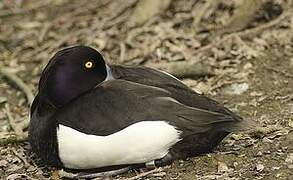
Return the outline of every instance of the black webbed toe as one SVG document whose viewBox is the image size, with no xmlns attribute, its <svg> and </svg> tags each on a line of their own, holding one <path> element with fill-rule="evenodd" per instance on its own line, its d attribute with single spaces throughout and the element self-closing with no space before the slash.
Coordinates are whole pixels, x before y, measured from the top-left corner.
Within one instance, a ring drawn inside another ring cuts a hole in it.
<svg viewBox="0 0 293 180">
<path fill-rule="evenodd" d="M 170 152 L 161 159 L 155 160 L 155 165 L 156 167 L 160 167 L 164 166 L 169 165 L 174 161 L 174 159 L 171 153 Z"/>
</svg>

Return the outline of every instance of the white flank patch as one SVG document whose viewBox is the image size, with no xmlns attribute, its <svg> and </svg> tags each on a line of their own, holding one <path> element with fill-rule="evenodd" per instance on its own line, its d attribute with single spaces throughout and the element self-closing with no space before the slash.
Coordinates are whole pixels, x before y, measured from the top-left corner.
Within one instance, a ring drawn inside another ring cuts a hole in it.
<svg viewBox="0 0 293 180">
<path fill-rule="evenodd" d="M 65 167 L 76 169 L 87 169 L 107 166 L 127 164 L 144 163 L 163 158 L 168 152 L 170 147 L 181 140 L 180 137 L 180 132 L 173 126 L 163 121 L 143 121 L 134 124 L 113 134 L 106 136 L 100 136 L 85 134 L 64 125 L 59 125 L 57 132 L 57 136 L 59 148 L 59 156 Z"/>
</svg>

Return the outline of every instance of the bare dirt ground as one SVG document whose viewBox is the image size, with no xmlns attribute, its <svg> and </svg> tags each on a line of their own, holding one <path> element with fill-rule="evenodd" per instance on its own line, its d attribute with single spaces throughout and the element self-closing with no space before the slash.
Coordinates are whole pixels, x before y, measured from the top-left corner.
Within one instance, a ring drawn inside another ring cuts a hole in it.
<svg viewBox="0 0 293 180">
<path fill-rule="evenodd" d="M 177 162 L 141 178 L 150 179 L 293 179 L 293 9 L 291 0 L 263 0 L 261 4 L 255 4 L 255 9 L 244 9 L 244 16 L 238 15 L 241 10 L 241 1 L 233 0 L 222 0 L 216 3 L 206 1 L 172 0 L 163 12 L 147 19 L 145 23 L 141 25 L 142 18 L 137 20 L 136 12 L 137 0 L 119 0 L 115 1 L 105 0 L 95 1 L 43 0 L 12 1 L 4 0 L 0 2 L 0 143 L 0 179 L 60 179 L 55 170 L 36 166 L 35 159 L 29 151 L 29 145 L 26 139 L 26 124 L 28 117 L 30 96 L 14 77 L 19 77 L 25 84 L 35 94 L 40 73 L 54 52 L 64 47 L 79 44 L 89 45 L 101 51 L 105 58 L 111 63 L 149 66 L 165 70 L 179 77 L 193 89 L 217 100 L 242 116 L 259 122 L 260 126 L 251 132 L 230 134 L 213 153 Z M 138 172 L 132 171 L 124 175 L 113 178 L 120 179 L 139 179 Z M 255 12 L 250 14 L 245 12 Z"/>
</svg>

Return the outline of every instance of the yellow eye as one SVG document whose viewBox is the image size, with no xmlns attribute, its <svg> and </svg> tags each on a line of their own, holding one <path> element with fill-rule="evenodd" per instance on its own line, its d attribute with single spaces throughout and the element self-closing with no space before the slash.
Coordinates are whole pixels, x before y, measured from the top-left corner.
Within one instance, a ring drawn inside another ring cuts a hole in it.
<svg viewBox="0 0 293 180">
<path fill-rule="evenodd" d="M 85 63 L 85 67 L 88 68 L 88 69 L 93 67 L 93 62 L 89 61 Z"/>
</svg>

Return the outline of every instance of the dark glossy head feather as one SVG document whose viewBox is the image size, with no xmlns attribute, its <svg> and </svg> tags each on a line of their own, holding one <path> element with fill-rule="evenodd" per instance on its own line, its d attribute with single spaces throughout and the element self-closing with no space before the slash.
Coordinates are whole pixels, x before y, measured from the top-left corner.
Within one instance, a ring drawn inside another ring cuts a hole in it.
<svg viewBox="0 0 293 180">
<path fill-rule="evenodd" d="M 73 47 L 67 48 L 56 53 L 50 60 L 48 64 L 45 68 L 41 76 L 39 84 L 39 90 L 40 98 L 46 98 L 53 106 L 60 107 L 82 94 L 95 87 L 95 86 L 106 79 L 107 73 L 105 62 L 101 54 L 95 50 L 89 47 L 83 46 L 77 46 Z"/>
</svg>

